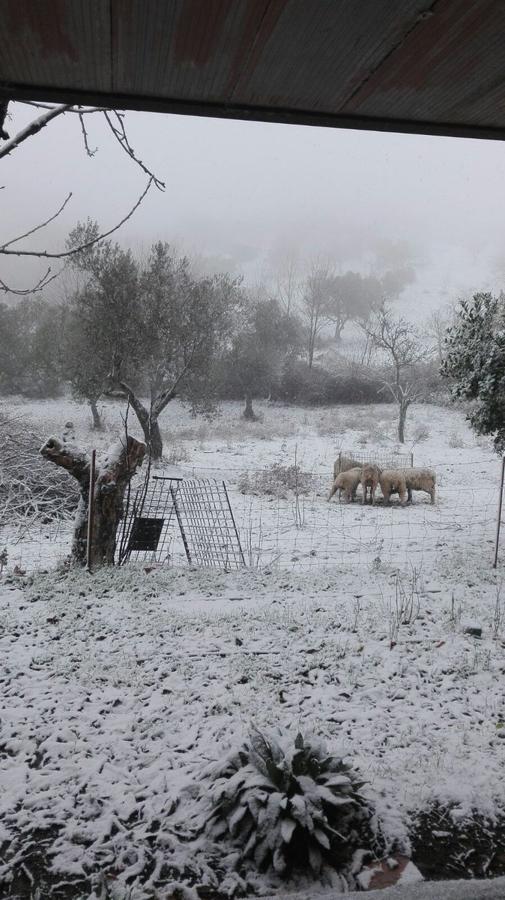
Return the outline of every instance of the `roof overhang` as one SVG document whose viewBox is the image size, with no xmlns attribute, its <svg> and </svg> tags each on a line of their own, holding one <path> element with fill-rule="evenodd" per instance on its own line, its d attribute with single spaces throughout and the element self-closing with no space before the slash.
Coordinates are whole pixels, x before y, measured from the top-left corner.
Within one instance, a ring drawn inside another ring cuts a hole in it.
<svg viewBox="0 0 505 900">
<path fill-rule="evenodd" d="M 274 122 L 505 140 L 505 2 L 501 0 L 252 0 L 5 0 L 0 5 L 0 98 L 65 102 L 161 112 Z"/>
</svg>

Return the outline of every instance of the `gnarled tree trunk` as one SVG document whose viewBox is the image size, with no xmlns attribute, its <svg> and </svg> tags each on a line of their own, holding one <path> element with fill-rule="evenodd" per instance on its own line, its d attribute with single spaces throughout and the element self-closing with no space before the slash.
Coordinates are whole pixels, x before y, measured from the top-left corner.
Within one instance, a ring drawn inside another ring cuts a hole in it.
<svg viewBox="0 0 505 900">
<path fill-rule="evenodd" d="M 146 445 L 129 436 L 109 448 L 97 466 L 95 474 L 94 495 L 93 538 L 90 557 L 92 566 L 113 565 L 116 545 L 116 534 L 118 525 L 122 517 L 124 493 L 129 482 L 143 461 L 146 450 Z M 90 479 L 90 462 L 88 455 L 77 448 L 51 437 L 43 446 L 40 451 L 43 457 L 68 471 L 78 482 L 80 490 L 80 497 L 75 521 L 72 558 L 81 565 L 85 565 L 87 557 L 87 513 L 89 501 Z"/>
</svg>

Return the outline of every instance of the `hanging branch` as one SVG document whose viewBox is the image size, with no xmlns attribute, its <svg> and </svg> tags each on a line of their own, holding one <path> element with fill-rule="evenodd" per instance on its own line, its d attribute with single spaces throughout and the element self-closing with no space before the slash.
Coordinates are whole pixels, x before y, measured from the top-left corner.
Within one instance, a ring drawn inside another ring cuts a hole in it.
<svg viewBox="0 0 505 900">
<path fill-rule="evenodd" d="M 153 180 L 156 186 L 160 191 L 164 191 L 166 186 L 165 183 L 160 181 L 145 165 L 136 155 L 129 142 L 122 118 L 117 111 L 113 112 L 117 120 L 118 126 L 116 127 L 113 123 L 110 115 L 108 111 L 104 111 L 104 116 L 109 126 L 112 133 L 126 154 Z"/>
<path fill-rule="evenodd" d="M 43 114 L 32 122 L 10 140 L 3 128 L 9 101 L 0 101 L 0 137 L 8 140 L 0 149 L 0 159 L 10 154 L 22 143 L 39 132 L 57 117 L 67 113 L 78 115 L 85 149 L 88 156 L 93 158 L 98 148 L 91 149 L 83 116 L 98 112 L 103 114 L 109 128 L 124 151 L 148 177 L 147 185 L 128 213 L 113 227 L 81 245 L 68 250 L 53 252 L 46 250 L 21 250 L 9 249 L 14 244 L 30 236 L 46 227 L 62 213 L 72 197 L 71 191 L 56 213 L 24 233 L 0 245 L 0 255 L 52 259 L 66 259 L 87 249 L 115 233 L 132 217 L 144 199 L 153 184 L 160 190 L 165 190 L 165 184 L 158 179 L 136 155 L 129 141 L 122 117 L 118 112 L 100 107 L 83 108 L 75 105 L 61 105 L 57 106 L 27 100 L 25 104 L 44 110 Z M 49 267 L 45 273 L 33 287 L 22 289 L 11 288 L 4 280 L 0 279 L 0 292 L 9 293 L 20 296 L 25 296 L 42 290 L 61 273 L 62 269 L 55 273 Z M 115 116 L 117 125 L 112 121 L 111 114 Z"/>
<path fill-rule="evenodd" d="M 25 296 L 42 291 L 46 286 L 54 280 L 59 277 L 64 267 L 60 268 L 57 272 L 51 275 L 52 269 L 49 267 L 46 272 L 38 282 L 32 287 L 25 289 L 19 289 L 13 288 L 8 285 L 0 278 L 0 290 L 5 293 L 10 293 L 19 296 Z"/>
<path fill-rule="evenodd" d="M 88 137 L 84 121 L 84 115 L 82 111 L 78 112 L 84 144 L 84 146 L 88 157 L 93 157 L 98 149 L 97 147 L 93 150 L 90 149 L 88 141 Z"/>
<path fill-rule="evenodd" d="M 21 235 L 10 240 L 0 246 L 0 252 L 4 250 L 12 244 L 17 242 L 31 235 L 37 231 L 45 227 L 59 216 L 65 208 L 72 196 L 72 192 L 70 192 L 56 213 L 43 222 L 35 226 L 35 227 Z"/>
<path fill-rule="evenodd" d="M 132 216 L 144 199 L 154 181 L 154 177 L 151 177 L 137 201 L 127 214 L 114 227 L 79 246 L 66 251 L 56 252 L 28 250 L 14 250 L 4 249 L 7 245 L 0 246 L 0 255 L 6 255 L 43 258 L 60 259 L 66 258 L 76 254 L 90 247 L 114 233 L 126 223 Z"/>
</svg>

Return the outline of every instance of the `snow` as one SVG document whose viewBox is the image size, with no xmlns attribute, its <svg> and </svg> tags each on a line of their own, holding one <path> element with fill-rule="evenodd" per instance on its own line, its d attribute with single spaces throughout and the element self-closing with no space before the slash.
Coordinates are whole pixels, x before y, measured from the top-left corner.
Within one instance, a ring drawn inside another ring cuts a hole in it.
<svg viewBox="0 0 505 900">
<path fill-rule="evenodd" d="M 244 536 L 250 523 L 260 565 L 233 573 L 165 566 L 146 573 L 143 563 L 94 574 L 51 569 L 50 562 L 65 551 L 62 541 L 53 556 L 39 552 L 43 530 L 33 537 L 31 550 L 0 534 L 0 549 L 8 543 L 9 565 L 0 583 L 0 637 L 2 709 L 0 715 L 0 822 L 13 843 L 0 866 L 0 881 L 11 876 L 14 855 L 50 827 L 53 869 L 68 877 L 96 868 L 114 874 L 115 896 L 148 897 L 164 864 L 172 867 L 171 881 L 185 871 L 199 884 L 239 884 L 232 857 L 199 839 L 179 840 L 203 815 L 196 789 L 204 770 L 242 740 L 250 724 L 319 733 L 333 750 L 347 754 L 360 769 L 389 839 L 408 848 L 408 828 L 414 814 L 438 800 L 463 820 L 475 810 L 491 819 L 505 810 L 504 627 L 500 594 L 504 569 L 491 569 L 499 464 L 486 444 L 475 440 L 458 411 L 423 406 L 413 410 L 409 432 L 426 423 L 431 435 L 414 449 L 418 465 L 435 465 L 440 492 L 434 508 L 419 494 L 412 508 L 330 504 L 316 492 L 305 500 L 303 528 L 293 520 L 293 499 L 242 496 L 236 486 L 242 471 L 277 463 L 292 464 L 295 448 L 302 467 L 329 480 L 337 446 L 361 448 L 394 450 L 392 408 L 305 411 L 261 406 L 265 422 L 235 428 L 239 406 L 230 403 L 216 425 L 203 427 L 174 403 L 165 422 L 171 448 L 185 449 L 178 469 L 226 472 L 233 507 Z M 84 408 L 61 401 L 31 406 L 41 422 L 75 421 L 76 444 L 91 446 Z M 430 886 L 381 891 L 380 898 L 478 897 L 474 882 L 455 893 L 424 893 Z M 112 403 L 106 409 L 109 427 L 98 448 L 107 446 L 123 425 Z M 414 600 L 411 616 L 398 612 L 398 579 Z M 15 563 L 40 570 L 41 557 L 49 571 L 18 578 L 11 574 Z M 276 885 L 265 876 L 249 884 L 250 893 L 274 891 Z M 481 640 L 464 631 L 469 621 L 483 627 Z M 504 897 L 489 883 L 481 896 Z M 463 446 L 449 447 L 453 432 Z"/>
<path fill-rule="evenodd" d="M 346 898 L 361 898 L 361 900 L 413 900 L 502 900 L 505 896 L 505 878 L 499 878 L 486 881 L 449 881 L 430 883 L 418 883 L 407 887 L 403 885 L 396 887 L 367 892 L 366 899 L 361 891 L 347 893 Z M 279 893 L 264 898 L 264 900 L 307 900 L 332 900 L 336 896 L 334 892 L 316 892 L 312 890 L 308 892 L 300 892 L 287 894 Z"/>
</svg>

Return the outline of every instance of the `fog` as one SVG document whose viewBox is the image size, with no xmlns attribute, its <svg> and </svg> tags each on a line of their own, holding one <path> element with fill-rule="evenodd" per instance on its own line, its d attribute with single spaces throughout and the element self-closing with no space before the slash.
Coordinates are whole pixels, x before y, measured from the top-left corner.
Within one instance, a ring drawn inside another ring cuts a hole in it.
<svg viewBox="0 0 505 900">
<path fill-rule="evenodd" d="M 155 239 L 167 240 L 188 253 L 214 258 L 208 264 L 241 272 L 249 283 L 270 277 L 277 261 L 288 251 L 305 261 L 316 255 L 331 259 L 337 269 L 373 267 L 374 252 L 381 241 L 407 241 L 414 249 L 418 279 L 407 290 L 401 304 L 414 315 L 471 290 L 501 287 L 497 266 L 505 224 L 505 150 L 499 142 L 278 125 L 131 112 L 126 115 L 128 134 L 135 151 L 167 186 L 163 194 L 153 188 L 133 218 L 114 236 L 119 242 L 143 253 Z M 98 148 L 92 159 L 85 154 L 78 116 L 62 116 L 1 161 L 0 241 L 26 231 L 56 211 L 70 190 L 74 196 L 62 215 L 46 229 L 20 243 L 18 247 L 61 250 L 69 229 L 88 216 L 98 220 L 103 229 L 111 227 L 130 209 L 145 185 L 145 176 L 123 152 L 98 113 L 86 119 L 91 149 Z M 2 258 L 1 276 L 14 286 L 23 288 L 42 270 L 38 262 Z M 39 112 L 32 107 L 13 103 L 7 129 L 13 135 Z M 55 281 L 46 296 L 62 290 Z"/>
</svg>

